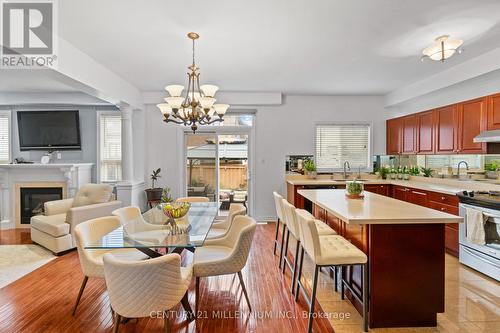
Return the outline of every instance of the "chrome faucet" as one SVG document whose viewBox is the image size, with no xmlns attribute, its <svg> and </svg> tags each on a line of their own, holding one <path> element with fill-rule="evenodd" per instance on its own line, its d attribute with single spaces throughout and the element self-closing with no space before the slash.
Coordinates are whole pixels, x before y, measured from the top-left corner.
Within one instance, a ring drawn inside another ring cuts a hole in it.
<svg viewBox="0 0 500 333">
<path fill-rule="evenodd" d="M 346 180 L 348 176 L 347 177 L 346 167 L 348 171 L 349 169 L 350 171 L 350 165 L 348 161 L 345 161 L 343 165 L 343 176 L 344 180 Z"/>
<path fill-rule="evenodd" d="M 357 179 L 361 179 L 361 166 L 362 165 L 358 166 L 358 174 Z"/>
<path fill-rule="evenodd" d="M 463 160 L 459 162 L 457 168 L 457 177 L 460 178 L 460 168 L 462 163 L 465 164 L 466 168 L 466 170 L 469 170 L 469 167 L 467 162 Z"/>
</svg>

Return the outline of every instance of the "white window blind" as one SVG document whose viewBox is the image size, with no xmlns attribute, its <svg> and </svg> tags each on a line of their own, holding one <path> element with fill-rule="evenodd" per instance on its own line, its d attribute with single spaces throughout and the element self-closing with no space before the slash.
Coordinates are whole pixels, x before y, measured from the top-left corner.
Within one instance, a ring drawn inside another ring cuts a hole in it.
<svg viewBox="0 0 500 333">
<path fill-rule="evenodd" d="M 316 162 L 318 170 L 327 171 L 342 169 L 345 161 L 349 162 L 351 168 L 355 169 L 360 168 L 366 170 L 371 169 L 370 132 L 370 124 L 332 124 L 330 125 L 317 125 L 316 130 Z"/>
<path fill-rule="evenodd" d="M 104 114 L 100 116 L 100 180 L 103 182 L 107 182 L 120 181 L 122 177 L 121 145 L 121 115 L 112 115 Z"/>
<path fill-rule="evenodd" d="M 0 163 L 10 163 L 10 132 L 9 134 L 10 128 L 10 123 L 8 114 L 0 114 Z"/>
</svg>

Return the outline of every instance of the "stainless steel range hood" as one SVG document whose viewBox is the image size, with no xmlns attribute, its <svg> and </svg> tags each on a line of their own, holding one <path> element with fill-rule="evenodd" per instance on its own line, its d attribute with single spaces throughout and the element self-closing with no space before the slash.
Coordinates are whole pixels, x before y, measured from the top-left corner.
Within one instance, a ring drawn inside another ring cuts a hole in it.
<svg viewBox="0 0 500 333">
<path fill-rule="evenodd" d="M 489 142 L 500 142 L 500 130 L 491 130 L 487 131 L 483 131 L 472 140 L 476 143 Z"/>
</svg>

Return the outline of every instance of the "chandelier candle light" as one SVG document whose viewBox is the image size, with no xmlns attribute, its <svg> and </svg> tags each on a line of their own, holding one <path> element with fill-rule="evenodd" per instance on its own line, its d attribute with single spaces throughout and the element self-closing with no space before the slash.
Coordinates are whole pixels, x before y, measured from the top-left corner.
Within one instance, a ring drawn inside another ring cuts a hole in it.
<svg viewBox="0 0 500 333">
<path fill-rule="evenodd" d="M 448 35 L 444 35 L 435 39 L 434 43 L 422 51 L 423 55 L 421 58 L 422 61 L 427 58 L 437 61 L 445 62 L 445 60 L 451 57 L 456 53 L 460 54 L 463 50 L 460 48 L 464 41 L 457 39 L 451 39 Z"/>
<path fill-rule="evenodd" d="M 186 95 L 181 96 L 185 86 L 179 85 L 169 85 L 164 88 L 171 96 L 165 98 L 165 102 L 157 105 L 164 117 L 163 121 L 167 123 L 171 122 L 191 127 L 194 134 L 198 128 L 198 125 L 208 125 L 217 122 L 222 122 L 224 115 L 229 107 L 229 104 L 216 104 L 215 94 L 219 88 L 214 85 L 206 84 L 200 86 L 199 81 L 200 72 L 198 72 L 199 68 L 195 65 L 195 40 L 200 37 L 197 33 L 191 32 L 187 34 L 188 38 L 192 40 L 192 63 L 188 68 L 188 83 Z"/>
</svg>

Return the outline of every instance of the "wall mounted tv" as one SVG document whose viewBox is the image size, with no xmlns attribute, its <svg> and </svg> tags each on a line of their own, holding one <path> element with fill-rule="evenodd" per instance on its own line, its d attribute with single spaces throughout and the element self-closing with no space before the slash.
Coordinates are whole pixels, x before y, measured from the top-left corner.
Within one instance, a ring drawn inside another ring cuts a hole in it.
<svg viewBox="0 0 500 333">
<path fill-rule="evenodd" d="M 81 142 L 79 120 L 79 112 L 76 110 L 68 111 L 18 111 L 17 114 L 20 149 L 21 151 L 34 150 L 81 150 Z"/>
</svg>

